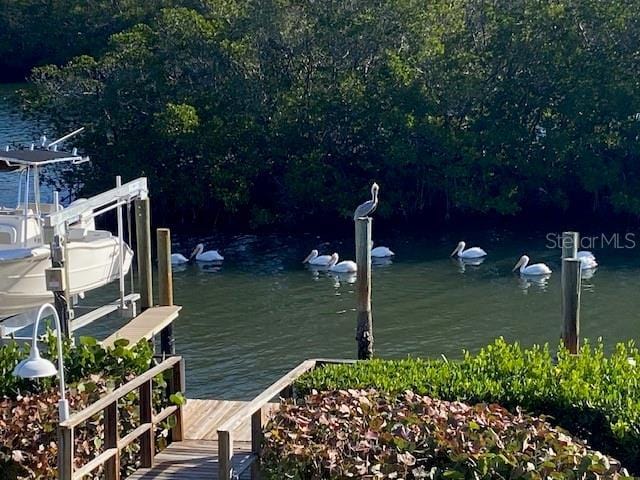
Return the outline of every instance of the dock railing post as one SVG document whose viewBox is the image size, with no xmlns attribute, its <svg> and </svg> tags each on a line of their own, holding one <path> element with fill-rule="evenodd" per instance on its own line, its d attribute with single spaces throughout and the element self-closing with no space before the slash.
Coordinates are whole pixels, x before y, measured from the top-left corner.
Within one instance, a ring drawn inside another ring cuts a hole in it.
<svg viewBox="0 0 640 480">
<path fill-rule="evenodd" d="M 173 301 L 172 267 L 171 264 L 171 237 L 170 230 L 165 228 L 159 228 L 157 232 L 158 272 L 159 306 L 173 306 Z M 161 353 L 169 355 L 175 353 L 175 348 L 173 332 L 173 325 L 170 324 L 161 331 Z"/>
<path fill-rule="evenodd" d="M 562 314 L 563 322 L 562 339 L 564 346 L 568 349 L 571 354 L 577 354 L 579 349 L 580 313 L 581 279 L 581 262 L 577 255 L 579 240 L 579 234 L 576 232 L 563 232 L 562 241 L 562 261 L 561 280 Z"/>
<path fill-rule="evenodd" d="M 234 451 L 232 431 L 218 431 L 219 449 L 219 453 L 218 451 L 219 459 L 218 472 L 219 480 L 233 480 L 233 449 Z"/>
<path fill-rule="evenodd" d="M 59 442 L 58 451 L 58 480 L 72 480 L 73 476 L 74 460 L 74 431 L 73 427 L 58 427 L 58 444 Z"/>
<path fill-rule="evenodd" d="M 136 235 L 138 274 L 141 308 L 142 311 L 154 305 L 153 304 L 152 267 L 151 252 L 151 232 L 150 209 L 150 202 L 149 198 L 142 199 L 138 198 L 135 201 Z"/>
<path fill-rule="evenodd" d="M 360 217 L 355 220 L 355 233 L 356 253 L 357 275 L 356 287 L 357 301 L 357 326 L 356 335 L 358 354 L 358 359 L 371 359 L 373 356 L 373 345 L 374 341 L 373 332 L 373 325 L 371 307 L 371 258 L 372 236 L 372 219 L 369 217 Z"/>
</svg>

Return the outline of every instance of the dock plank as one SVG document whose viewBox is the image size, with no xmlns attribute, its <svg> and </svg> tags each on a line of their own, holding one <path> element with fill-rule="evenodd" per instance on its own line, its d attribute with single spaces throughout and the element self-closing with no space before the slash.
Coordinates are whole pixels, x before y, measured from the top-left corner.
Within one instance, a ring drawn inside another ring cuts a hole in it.
<svg viewBox="0 0 640 480">
<path fill-rule="evenodd" d="M 140 469 L 127 478 L 131 480 L 199 480 L 203 479 L 216 480 L 218 476 L 217 428 L 228 419 L 237 412 L 246 407 L 249 402 L 239 401 L 188 399 L 184 408 L 185 438 L 182 442 L 174 442 L 154 457 L 154 466 L 150 468 Z M 251 449 L 250 432 L 250 422 L 245 425 L 241 425 L 235 433 L 234 440 L 234 465 L 237 469 L 248 460 Z M 250 479 L 250 472 L 246 471 L 240 479 Z M 269 410 L 273 411 L 277 408 L 277 404 L 269 404 Z"/>
<path fill-rule="evenodd" d="M 103 346 L 113 346 L 116 340 L 123 339 L 127 339 L 133 345 L 144 339 L 148 340 L 159 333 L 176 319 L 182 307 L 180 306 L 158 306 L 149 308 L 133 319 L 117 331 L 102 342 Z"/>
</svg>

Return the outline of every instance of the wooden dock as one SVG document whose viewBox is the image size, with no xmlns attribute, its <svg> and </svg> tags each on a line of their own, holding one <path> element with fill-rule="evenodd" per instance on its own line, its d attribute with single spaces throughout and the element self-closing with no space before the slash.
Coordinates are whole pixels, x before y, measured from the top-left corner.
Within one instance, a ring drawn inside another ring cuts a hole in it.
<svg viewBox="0 0 640 480">
<path fill-rule="evenodd" d="M 168 326 L 177 318 L 182 307 L 178 306 L 155 306 L 157 307 L 148 308 L 102 342 L 103 346 L 112 346 L 118 339 L 125 339 L 129 341 L 129 345 L 134 345 L 143 339 L 150 340 Z"/>
<path fill-rule="evenodd" d="M 184 409 L 184 420 L 185 428 L 183 441 L 175 442 L 154 457 L 154 463 L 153 467 L 138 470 L 128 478 L 132 480 L 217 480 L 219 467 L 218 456 L 218 441 L 217 431 L 218 427 L 234 416 L 249 404 L 249 402 L 235 401 L 189 399 Z M 234 469 L 245 470 L 243 463 L 248 462 L 251 454 L 251 442 L 250 419 L 237 430 L 234 444 L 235 448 L 233 461 Z M 240 478 L 250 478 L 250 472 L 246 471 Z M 272 411 L 276 408 L 278 404 L 269 404 Z"/>
</svg>

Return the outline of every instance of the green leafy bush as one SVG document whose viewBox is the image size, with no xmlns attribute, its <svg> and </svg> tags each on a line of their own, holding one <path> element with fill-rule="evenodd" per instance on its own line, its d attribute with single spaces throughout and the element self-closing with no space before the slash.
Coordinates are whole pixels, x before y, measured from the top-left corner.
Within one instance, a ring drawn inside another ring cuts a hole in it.
<svg viewBox="0 0 640 480">
<path fill-rule="evenodd" d="M 7 480 L 27 478 L 32 479 L 56 479 L 58 404 L 59 397 L 56 378 L 48 378 L 32 381 L 17 379 L 11 373 L 17 363 L 28 355 L 29 346 L 10 343 L 0 349 L 0 445 L 0 478 Z M 75 346 L 65 341 L 63 349 L 66 378 L 68 382 L 68 395 L 72 412 L 80 410 L 129 380 L 149 369 L 153 359 L 153 351 L 148 342 L 144 341 L 130 347 L 127 340 L 118 340 L 113 347 L 105 348 L 92 337 L 81 337 Z M 83 464 L 101 451 L 103 434 L 102 418 L 101 413 L 75 430 L 75 445 L 76 461 Z M 138 398 L 136 392 L 120 400 L 119 405 L 121 437 L 139 424 Z M 165 398 L 166 381 L 161 374 L 154 380 L 154 403 L 156 408 L 183 400 L 179 395 L 172 399 Z M 138 445 L 134 443 L 124 451 L 121 464 L 124 475 L 136 467 Z M 43 355 L 56 361 L 55 336 L 47 335 Z M 167 427 L 160 432 L 157 444 L 161 446 L 168 432 Z M 95 479 L 99 477 L 101 471 L 97 470 Z"/>
<path fill-rule="evenodd" d="M 461 361 L 409 359 L 395 361 L 375 360 L 349 365 L 329 365 L 311 372 L 297 381 L 297 389 L 309 393 L 312 389 L 325 390 L 372 387 L 391 395 L 411 389 L 419 394 L 447 400 L 458 400 L 473 404 L 478 402 L 497 403 L 513 411 L 519 407 L 535 414 L 554 416 L 554 422 L 576 435 L 585 438 L 596 448 L 618 458 L 631 470 L 640 473 L 640 352 L 632 342 L 617 345 L 612 355 L 605 355 L 602 344 L 583 346 L 578 356 L 573 356 L 561 347 L 555 359 L 548 346 L 525 349 L 518 344 L 508 344 L 501 338 L 474 355 L 467 352 Z"/>
<path fill-rule="evenodd" d="M 567 478 L 575 479 L 624 478 L 627 474 L 617 461 L 590 449 L 581 441 L 550 425 L 546 420 L 519 413 L 513 414 L 498 405 L 477 404 L 473 407 L 460 402 L 449 402 L 415 394 L 409 391 L 397 396 L 381 394 L 374 390 L 341 390 L 308 395 L 302 405 L 287 400 L 267 426 L 262 456 L 266 473 L 272 479 L 366 478 L 377 479 L 534 479 Z"/>
</svg>

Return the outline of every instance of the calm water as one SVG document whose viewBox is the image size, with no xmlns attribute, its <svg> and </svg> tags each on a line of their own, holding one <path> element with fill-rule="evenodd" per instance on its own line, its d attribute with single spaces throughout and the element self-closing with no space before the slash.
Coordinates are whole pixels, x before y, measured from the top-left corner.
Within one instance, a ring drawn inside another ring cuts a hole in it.
<svg viewBox="0 0 640 480">
<path fill-rule="evenodd" d="M 173 250 L 187 255 L 200 240 L 210 248 L 219 248 L 227 259 L 220 269 L 191 265 L 174 273 L 175 301 L 185 307 L 176 326 L 177 349 L 187 358 L 189 396 L 197 397 L 248 398 L 302 360 L 311 357 L 352 357 L 355 352 L 354 285 L 346 279 L 311 271 L 299 263 L 313 247 L 324 253 L 339 252 L 344 259 L 353 259 L 353 239 L 311 234 L 295 236 L 217 236 L 194 238 L 178 235 Z M 463 349 L 476 350 L 499 335 L 527 344 L 558 341 L 560 325 L 559 251 L 547 248 L 546 232 L 524 234 L 497 230 L 437 233 L 411 236 L 384 231 L 384 220 L 375 220 L 374 235 L 375 244 L 389 246 L 398 254 L 391 264 L 373 267 L 373 298 L 375 345 L 377 356 L 398 358 L 409 355 L 457 357 Z M 639 336 L 640 286 L 640 259 L 636 249 L 593 248 L 601 265 L 593 277 L 583 282 L 582 335 L 592 338 L 602 336 L 607 344 Z M 526 251 L 534 261 L 545 261 L 555 271 L 545 285 L 522 281 L 510 271 L 520 255 Z M 460 239 L 485 248 L 490 254 L 482 266 L 463 266 L 447 257 Z M 0 144 L 9 135 L 32 132 L 32 125 L 22 123 L 0 103 Z M 86 328 L 83 333 L 104 336 L 123 322 L 117 317 Z M 88 294 L 87 302 L 116 298 L 115 288 L 111 285 L 100 292 Z M 6 188 L 0 183 L 0 201 Z"/>
</svg>

